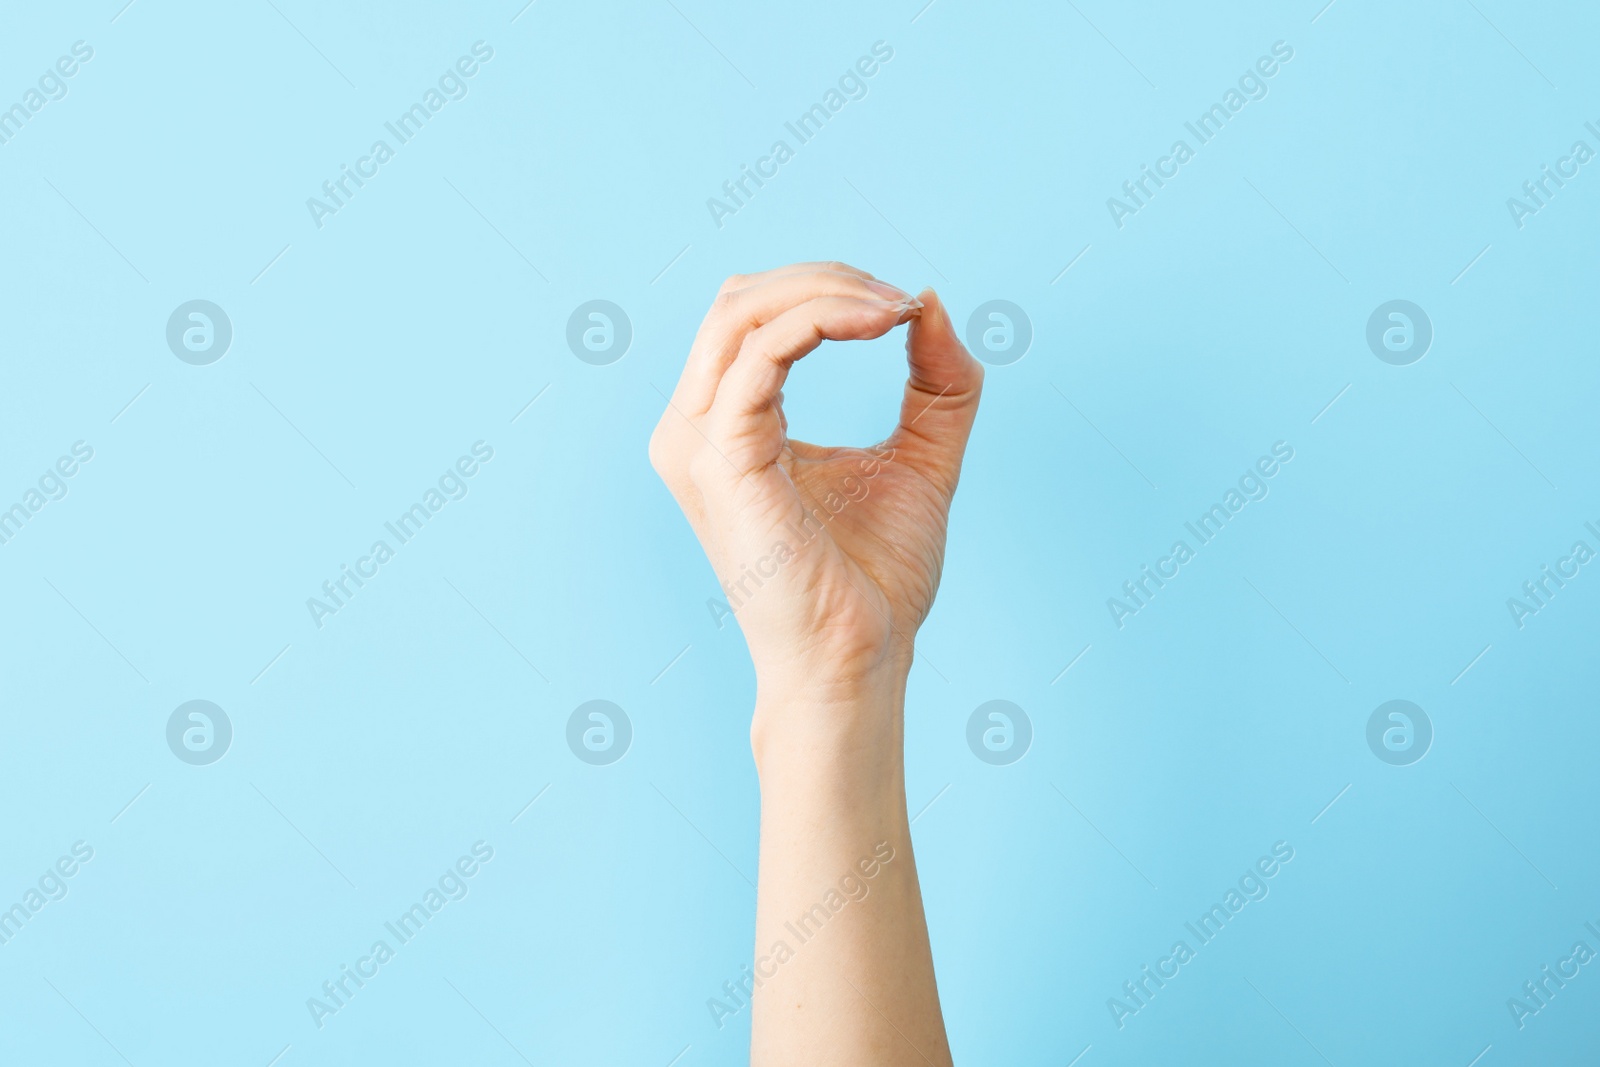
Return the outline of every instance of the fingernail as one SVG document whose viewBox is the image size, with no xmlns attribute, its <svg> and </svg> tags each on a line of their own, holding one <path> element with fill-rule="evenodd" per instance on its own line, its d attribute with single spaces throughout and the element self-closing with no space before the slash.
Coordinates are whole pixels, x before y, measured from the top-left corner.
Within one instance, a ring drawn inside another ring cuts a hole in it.
<svg viewBox="0 0 1600 1067">
<path fill-rule="evenodd" d="M 910 294 L 888 283 L 873 279 L 865 281 L 865 285 L 874 292 L 888 299 L 899 301 L 913 299 Z"/>
</svg>

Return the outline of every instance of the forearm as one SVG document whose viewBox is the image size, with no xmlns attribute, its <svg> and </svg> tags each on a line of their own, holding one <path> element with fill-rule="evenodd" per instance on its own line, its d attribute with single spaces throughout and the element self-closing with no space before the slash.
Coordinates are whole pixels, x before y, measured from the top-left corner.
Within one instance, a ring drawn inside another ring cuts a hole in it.
<svg viewBox="0 0 1600 1067">
<path fill-rule="evenodd" d="M 888 678 L 821 697 L 813 683 L 762 687 L 752 735 L 763 792 L 755 965 L 761 985 L 753 1000 L 752 1064 L 757 1067 L 791 1064 L 949 1064 L 949 1059 L 906 814 L 903 761 L 904 673 L 891 672 Z"/>
</svg>

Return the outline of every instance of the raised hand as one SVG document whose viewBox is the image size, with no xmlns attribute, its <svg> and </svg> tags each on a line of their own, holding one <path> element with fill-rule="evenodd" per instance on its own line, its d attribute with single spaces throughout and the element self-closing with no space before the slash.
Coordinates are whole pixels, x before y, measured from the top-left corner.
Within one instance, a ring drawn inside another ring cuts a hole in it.
<svg viewBox="0 0 1600 1067">
<path fill-rule="evenodd" d="M 939 299 L 930 289 L 917 298 L 842 263 L 796 265 L 727 280 L 700 328 L 678 387 L 651 440 L 651 460 L 688 517 L 720 578 L 749 644 L 759 677 L 850 684 L 881 670 L 908 670 L 913 636 L 933 604 L 943 558 L 948 511 L 981 392 L 982 368 L 963 348 Z M 876 338 L 906 322 L 909 374 L 897 425 L 882 444 L 868 448 L 826 447 L 788 439 L 782 388 L 792 365 L 824 341 Z"/>
</svg>

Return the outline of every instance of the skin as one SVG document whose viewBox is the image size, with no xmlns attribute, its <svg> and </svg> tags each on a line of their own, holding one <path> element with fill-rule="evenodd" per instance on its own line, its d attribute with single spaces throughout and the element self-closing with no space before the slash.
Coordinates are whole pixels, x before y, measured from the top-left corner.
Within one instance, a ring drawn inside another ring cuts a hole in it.
<svg viewBox="0 0 1600 1067">
<path fill-rule="evenodd" d="M 808 263 L 727 279 L 697 334 L 681 379 L 650 441 L 651 461 L 686 515 L 729 595 L 755 665 L 758 692 L 750 731 L 762 797 L 755 968 L 761 982 L 751 1001 L 753 1066 L 796 1064 L 948 1065 L 950 1061 L 910 837 L 904 787 L 903 702 L 917 630 L 931 609 L 942 568 L 949 510 L 981 393 L 983 368 L 963 347 L 940 300 L 931 289 L 916 298 L 842 263 Z M 824 447 L 788 438 L 781 390 L 793 364 L 827 340 L 876 338 L 906 324 L 908 377 L 897 428 L 876 448 Z"/>
</svg>

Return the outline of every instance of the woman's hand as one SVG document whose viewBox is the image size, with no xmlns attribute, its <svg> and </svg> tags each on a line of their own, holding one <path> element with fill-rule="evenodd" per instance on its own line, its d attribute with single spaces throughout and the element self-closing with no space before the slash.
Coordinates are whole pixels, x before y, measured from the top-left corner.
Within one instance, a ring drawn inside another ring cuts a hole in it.
<svg viewBox="0 0 1600 1067">
<path fill-rule="evenodd" d="M 689 519 L 720 578 L 749 644 L 759 689 L 751 733 L 762 787 L 760 871 L 751 997 L 753 1067 L 814 1063 L 949 1064 L 949 1058 L 904 802 L 903 698 L 916 630 L 932 607 L 943 559 L 948 511 L 979 400 L 983 370 L 958 341 L 941 303 L 930 289 L 918 299 L 842 264 L 803 264 L 727 281 L 699 331 L 674 397 L 651 439 L 651 459 Z M 909 373 L 898 425 L 882 445 L 870 449 L 822 447 L 788 439 L 781 391 L 792 364 L 826 340 L 873 339 L 906 322 Z M 853 894 L 849 908 L 818 904 L 820 888 L 837 884 Z M 737 1007 L 712 1000 L 714 1017 Z"/>
<path fill-rule="evenodd" d="M 853 693 L 867 682 L 902 680 L 911 663 L 913 637 L 933 603 L 942 565 L 948 512 L 981 393 L 982 367 L 963 347 L 941 302 L 930 289 L 916 298 L 848 265 L 809 263 L 727 280 L 699 330 L 677 389 L 651 440 L 650 458 L 691 523 L 723 586 L 748 643 L 762 687 Z M 787 438 L 782 389 L 791 366 L 825 340 L 853 340 L 878 337 L 906 322 L 909 372 L 897 428 L 874 448 L 824 447 Z"/>
</svg>

